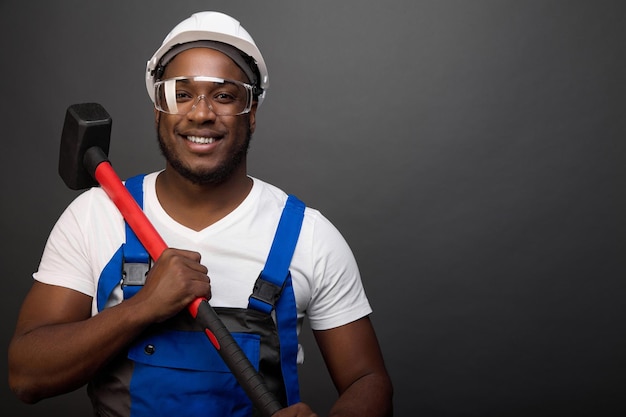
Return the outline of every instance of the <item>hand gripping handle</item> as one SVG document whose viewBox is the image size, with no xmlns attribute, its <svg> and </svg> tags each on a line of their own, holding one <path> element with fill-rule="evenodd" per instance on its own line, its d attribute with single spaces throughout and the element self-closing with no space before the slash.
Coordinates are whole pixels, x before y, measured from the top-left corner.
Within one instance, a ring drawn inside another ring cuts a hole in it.
<svg viewBox="0 0 626 417">
<path fill-rule="evenodd" d="M 279 402 L 265 384 L 263 380 L 216 313 L 206 299 L 198 298 L 188 306 L 189 312 L 205 330 L 207 336 L 250 399 L 255 407 L 260 410 L 265 417 L 269 417 L 282 408 Z M 91 166 L 94 177 L 113 202 L 153 259 L 158 259 L 167 246 L 115 172 L 101 149 L 97 148 L 91 148 L 85 153 L 86 165 Z"/>
</svg>

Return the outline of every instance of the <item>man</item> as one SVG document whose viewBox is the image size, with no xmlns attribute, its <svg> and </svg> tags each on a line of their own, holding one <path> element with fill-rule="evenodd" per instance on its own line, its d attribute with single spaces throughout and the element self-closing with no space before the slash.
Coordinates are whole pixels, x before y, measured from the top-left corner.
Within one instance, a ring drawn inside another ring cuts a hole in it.
<svg viewBox="0 0 626 417">
<path fill-rule="evenodd" d="M 306 312 L 339 396 L 331 411 L 332 416 L 391 416 L 392 388 L 369 316 L 371 312 L 353 255 L 338 231 L 317 211 L 306 207 L 290 266 L 277 303 L 263 313 L 253 303 L 265 299 L 254 290 L 273 244 L 285 245 L 275 232 L 284 207 L 292 202 L 284 192 L 247 174 L 246 164 L 248 145 L 256 125 L 256 112 L 269 87 L 266 65 L 251 36 L 232 18 L 221 13 L 205 12 L 191 16 L 173 29 L 147 65 L 146 84 L 154 105 L 159 144 L 167 162 L 164 170 L 127 180 L 127 185 L 169 247 L 153 264 L 132 252 L 143 253 L 118 211 L 99 187 L 81 194 L 63 213 L 49 238 L 33 285 L 24 302 L 9 350 L 9 381 L 17 397 L 30 404 L 87 385 L 96 415 L 144 416 L 175 415 L 250 416 L 253 408 L 218 360 L 186 313 L 186 307 L 197 298 L 209 299 L 284 407 L 274 416 L 316 416 L 309 406 L 299 401 L 296 376 L 290 374 L 289 364 L 303 361 L 303 354 L 296 340 L 294 349 L 282 339 L 291 315 L 299 330 Z M 135 263 L 146 266 L 137 283 L 130 280 Z"/>
</svg>

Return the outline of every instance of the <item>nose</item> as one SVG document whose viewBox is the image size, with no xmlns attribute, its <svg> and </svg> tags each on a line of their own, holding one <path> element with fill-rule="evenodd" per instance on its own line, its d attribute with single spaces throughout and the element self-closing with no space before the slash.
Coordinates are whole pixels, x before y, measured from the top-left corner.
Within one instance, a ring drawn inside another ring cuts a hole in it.
<svg viewBox="0 0 626 417">
<path fill-rule="evenodd" d="M 216 116 L 207 97 L 203 93 L 203 95 L 198 96 L 194 104 L 187 114 L 187 117 L 191 118 L 200 119 L 211 119 L 216 117 Z M 201 103 L 204 102 L 204 104 Z"/>
</svg>

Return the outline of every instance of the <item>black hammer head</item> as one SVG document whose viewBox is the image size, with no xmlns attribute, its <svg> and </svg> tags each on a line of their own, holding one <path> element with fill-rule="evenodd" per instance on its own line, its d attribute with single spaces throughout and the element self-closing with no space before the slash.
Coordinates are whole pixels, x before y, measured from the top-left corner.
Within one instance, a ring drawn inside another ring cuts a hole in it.
<svg viewBox="0 0 626 417">
<path fill-rule="evenodd" d="M 108 113 L 100 104 L 94 103 L 73 104 L 67 110 L 61 140 L 59 163 L 59 173 L 66 185 L 73 190 L 78 190 L 98 185 L 93 176 L 92 167 L 86 167 L 84 161 L 85 153 L 91 148 L 99 148 L 104 154 L 108 156 L 112 120 Z"/>
</svg>

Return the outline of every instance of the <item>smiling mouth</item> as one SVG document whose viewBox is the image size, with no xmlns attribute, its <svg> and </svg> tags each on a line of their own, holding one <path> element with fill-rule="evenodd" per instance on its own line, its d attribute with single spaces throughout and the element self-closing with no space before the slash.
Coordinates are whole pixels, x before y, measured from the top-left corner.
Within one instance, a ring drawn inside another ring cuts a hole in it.
<svg viewBox="0 0 626 417">
<path fill-rule="evenodd" d="M 194 143 L 201 144 L 211 144 L 215 142 L 215 139 L 211 137 L 205 137 L 191 136 L 187 136 L 187 140 L 188 140 Z"/>
</svg>

